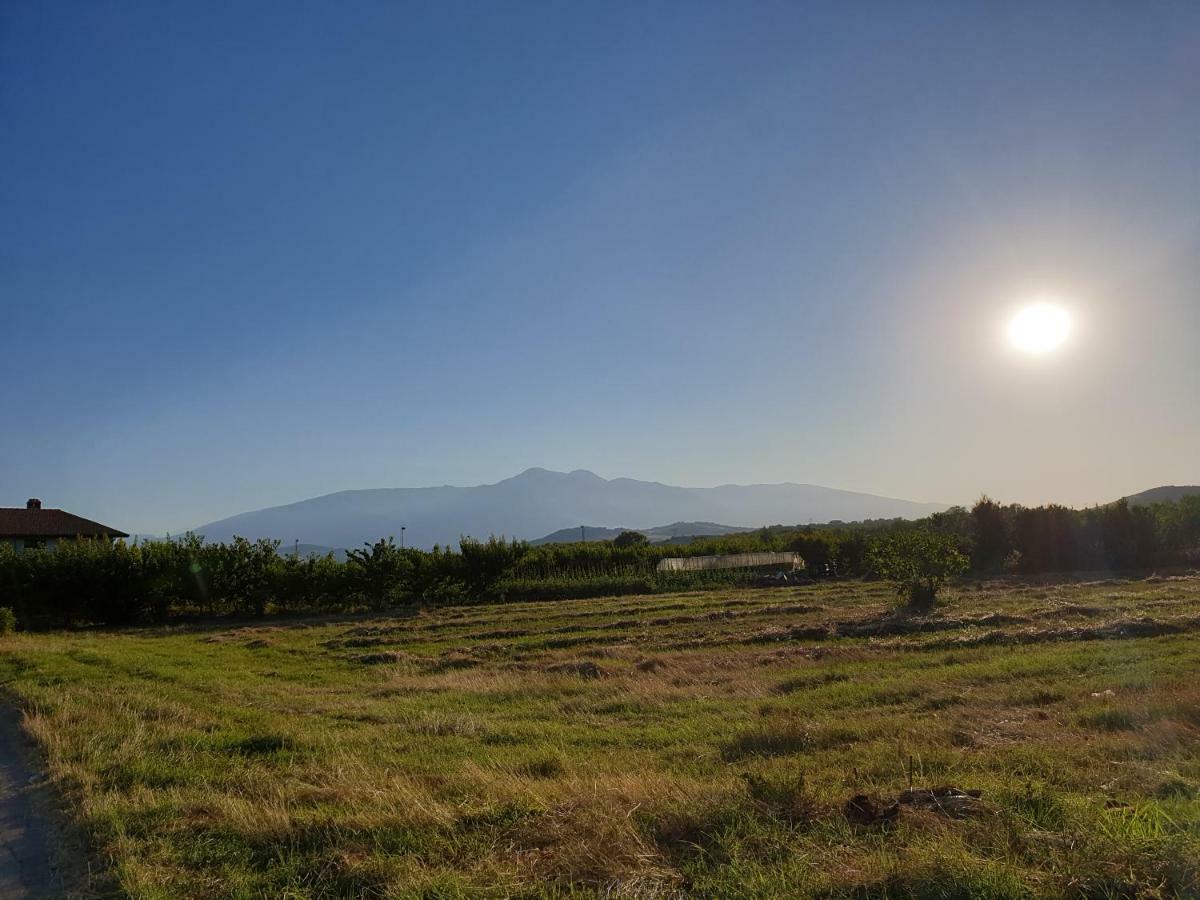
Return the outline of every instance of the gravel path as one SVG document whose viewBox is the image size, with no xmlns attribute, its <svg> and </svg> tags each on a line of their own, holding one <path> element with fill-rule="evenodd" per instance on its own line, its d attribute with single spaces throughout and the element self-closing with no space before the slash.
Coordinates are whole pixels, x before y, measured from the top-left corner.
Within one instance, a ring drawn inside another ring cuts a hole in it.
<svg viewBox="0 0 1200 900">
<path fill-rule="evenodd" d="M 29 748 L 20 727 L 18 712 L 3 706 L 0 710 L 0 897 L 5 899 L 57 897 L 65 893 L 63 878 L 54 861 L 54 848 L 58 841 L 57 831 L 42 812 L 48 807 L 47 787 L 41 782 L 41 776 L 31 765 Z"/>
</svg>

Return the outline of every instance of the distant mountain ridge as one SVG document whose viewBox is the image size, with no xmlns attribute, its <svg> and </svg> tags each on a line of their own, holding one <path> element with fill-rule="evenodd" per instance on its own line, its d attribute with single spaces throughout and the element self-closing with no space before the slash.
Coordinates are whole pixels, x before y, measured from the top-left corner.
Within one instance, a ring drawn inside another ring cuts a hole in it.
<svg viewBox="0 0 1200 900">
<path fill-rule="evenodd" d="M 916 502 L 805 484 L 786 483 L 687 488 L 625 478 L 605 479 L 583 469 L 565 473 L 533 468 L 497 483 L 468 487 L 387 488 L 343 491 L 285 505 L 252 511 L 193 528 L 210 541 L 228 541 L 234 536 L 280 539 L 285 547 L 294 542 L 331 547 L 355 547 L 391 534 L 399 538 L 403 525 L 409 546 L 453 545 L 464 535 L 486 538 L 490 534 L 529 540 L 589 523 L 596 527 L 619 528 L 630 522 L 687 522 L 728 523 L 728 527 L 754 528 L 765 525 L 884 518 L 919 518 L 947 508 L 945 504 Z"/>
<path fill-rule="evenodd" d="M 746 532 L 754 529 L 743 527 L 722 525 L 710 522 L 676 522 L 669 525 L 646 528 L 585 526 L 562 529 L 531 541 L 532 544 L 561 543 L 576 542 L 582 540 L 589 542 L 613 540 L 624 531 L 635 531 L 644 534 L 651 543 L 659 543 L 677 539 L 701 536 L 716 536 Z"/>
<path fill-rule="evenodd" d="M 1123 498 L 1132 506 L 1145 505 L 1168 502 L 1174 503 L 1187 496 L 1200 495 L 1200 486 L 1184 486 L 1166 485 L 1153 488 Z"/>
</svg>

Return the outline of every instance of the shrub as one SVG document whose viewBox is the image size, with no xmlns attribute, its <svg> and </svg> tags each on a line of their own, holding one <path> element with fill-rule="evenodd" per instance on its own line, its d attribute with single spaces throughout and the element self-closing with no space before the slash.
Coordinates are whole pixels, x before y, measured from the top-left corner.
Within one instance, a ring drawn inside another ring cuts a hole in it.
<svg viewBox="0 0 1200 900">
<path fill-rule="evenodd" d="M 613 541 L 614 547 L 625 547 L 648 543 L 648 539 L 646 535 L 640 532 L 627 530 L 621 532 Z"/>
<path fill-rule="evenodd" d="M 872 545 L 869 555 L 871 567 L 877 576 L 893 583 L 899 595 L 906 596 L 910 605 L 921 607 L 931 605 L 935 599 L 938 591 L 948 580 L 967 570 L 968 558 L 959 550 L 957 540 L 951 536 L 920 530 L 901 532 L 879 539 Z"/>
<path fill-rule="evenodd" d="M 11 634 L 16 628 L 17 621 L 15 613 L 10 607 L 0 607 L 0 636 Z"/>
</svg>

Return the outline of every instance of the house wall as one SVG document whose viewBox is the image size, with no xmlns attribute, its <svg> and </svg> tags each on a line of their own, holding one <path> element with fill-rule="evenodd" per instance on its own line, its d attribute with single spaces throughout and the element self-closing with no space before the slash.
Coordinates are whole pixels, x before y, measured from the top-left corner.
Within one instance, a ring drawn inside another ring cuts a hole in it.
<svg viewBox="0 0 1200 900">
<path fill-rule="evenodd" d="M 15 550 L 19 552 L 25 549 L 25 539 L 21 538 L 7 538 L 0 540 L 11 545 Z M 45 549 L 53 549 L 57 546 L 59 539 L 53 537 L 45 539 Z"/>
</svg>

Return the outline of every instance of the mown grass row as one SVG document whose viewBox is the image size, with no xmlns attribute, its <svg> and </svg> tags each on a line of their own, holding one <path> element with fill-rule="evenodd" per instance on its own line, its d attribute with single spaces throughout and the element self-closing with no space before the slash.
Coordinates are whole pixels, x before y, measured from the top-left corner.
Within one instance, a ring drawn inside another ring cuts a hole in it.
<svg viewBox="0 0 1200 900">
<path fill-rule="evenodd" d="M 1200 889 L 1200 684 L 1200 644 L 1191 630 L 1151 637 L 1090 637 L 1081 630 L 1129 622 L 1186 623 L 1200 613 L 1200 579 L 1052 586 L 984 586 L 959 592 L 928 615 L 897 614 L 885 588 L 854 584 L 431 610 L 255 625 L 14 636 L 0 655 L 6 687 L 46 754 L 52 779 L 68 800 L 121 891 L 134 897 L 771 896 L 1188 896 Z M 847 799 L 860 793 L 888 803 L 910 786 L 978 789 L 980 806 L 964 819 L 906 806 L 892 827 L 862 827 L 842 814 Z M 1026 643 L 970 643 L 980 633 L 1038 637 Z"/>
</svg>

